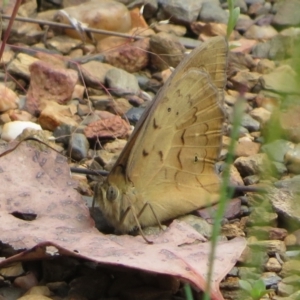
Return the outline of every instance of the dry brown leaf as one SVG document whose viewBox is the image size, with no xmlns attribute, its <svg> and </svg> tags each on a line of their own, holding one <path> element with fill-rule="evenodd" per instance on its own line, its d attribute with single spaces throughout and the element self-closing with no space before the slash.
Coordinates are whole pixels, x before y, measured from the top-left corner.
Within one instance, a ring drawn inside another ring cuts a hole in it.
<svg viewBox="0 0 300 300">
<path fill-rule="evenodd" d="M 159 273 L 171 275 L 189 282 L 202 291 L 205 287 L 205 277 L 207 273 L 210 244 L 204 242 L 205 238 L 184 222 L 174 221 L 167 230 L 156 236 L 148 237 L 155 243 L 147 245 L 142 237 L 106 235 L 97 230 L 85 204 L 75 189 L 77 184 L 70 178 L 69 169 L 66 158 L 50 149 L 40 151 L 37 144 L 31 141 L 21 143 L 14 149 L 17 143 L 12 143 L 6 149 L 0 148 L 0 212 L 1 224 L 0 239 L 2 243 L 8 244 L 15 249 L 23 249 L 21 253 L 1 261 L 0 267 L 12 262 L 21 260 L 42 258 L 60 254 L 70 255 L 88 259 L 100 263 L 111 264 Z M 236 238 L 228 242 L 220 242 L 217 247 L 217 255 L 215 261 L 211 297 L 215 300 L 223 299 L 219 289 L 219 283 L 232 268 L 246 246 L 245 238 Z M 20 216 L 33 217 L 32 221 L 20 219 Z M 8 153 L 3 154 L 8 149 Z"/>
</svg>

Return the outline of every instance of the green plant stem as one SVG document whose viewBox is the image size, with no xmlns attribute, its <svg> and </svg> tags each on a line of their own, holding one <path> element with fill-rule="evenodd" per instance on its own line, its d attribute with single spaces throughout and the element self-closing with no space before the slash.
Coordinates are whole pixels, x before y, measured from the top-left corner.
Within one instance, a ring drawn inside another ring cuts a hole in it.
<svg viewBox="0 0 300 300">
<path fill-rule="evenodd" d="M 189 284 L 185 283 L 184 285 L 185 299 L 189 300 L 193 300 L 192 290 Z"/>
<path fill-rule="evenodd" d="M 243 111 L 243 104 L 241 100 L 238 100 L 235 107 L 233 119 L 233 123 L 231 135 L 231 139 L 229 147 L 226 161 L 226 165 L 223 174 L 223 181 L 221 186 L 220 199 L 216 213 L 215 218 L 212 234 L 211 245 L 211 250 L 209 258 L 209 267 L 207 277 L 207 284 L 204 297 L 204 300 L 210 300 L 211 281 L 213 270 L 213 264 L 215 256 L 217 243 L 221 227 L 221 221 L 223 217 L 227 204 L 233 193 L 233 189 L 232 188 L 228 190 L 228 188 L 230 185 L 230 167 L 233 162 L 234 158 L 234 153 L 236 141 L 239 136 L 239 130 L 241 122 Z"/>
</svg>

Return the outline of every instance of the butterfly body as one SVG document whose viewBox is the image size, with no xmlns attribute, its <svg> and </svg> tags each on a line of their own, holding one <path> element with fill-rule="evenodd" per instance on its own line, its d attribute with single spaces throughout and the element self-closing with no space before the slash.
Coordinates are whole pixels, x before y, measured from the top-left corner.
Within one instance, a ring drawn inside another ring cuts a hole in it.
<svg viewBox="0 0 300 300">
<path fill-rule="evenodd" d="M 221 146 L 222 130 L 224 115 L 222 107 L 227 50 L 227 45 L 224 38 L 218 37 L 212 39 L 196 50 L 179 65 L 163 87 L 158 96 L 141 118 L 128 142 L 103 186 L 97 188 L 95 196 L 99 203 L 100 208 L 111 224 L 121 232 L 127 232 L 136 227 L 138 221 L 141 226 L 155 225 L 159 221 L 164 221 L 217 202 L 220 185 L 220 180 L 215 171 L 214 166 L 219 155 Z"/>
</svg>

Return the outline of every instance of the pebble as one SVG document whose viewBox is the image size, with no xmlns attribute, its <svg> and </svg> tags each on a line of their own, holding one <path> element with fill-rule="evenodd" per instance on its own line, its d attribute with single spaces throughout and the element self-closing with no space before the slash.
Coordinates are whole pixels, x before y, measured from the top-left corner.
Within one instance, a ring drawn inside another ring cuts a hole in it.
<svg viewBox="0 0 300 300">
<path fill-rule="evenodd" d="M 162 0 L 159 2 L 160 4 L 166 20 L 170 16 L 181 23 L 184 22 L 182 23 L 188 24 L 196 20 L 198 16 L 203 4 L 199 1 L 189 0 L 183 1 L 185 2 L 178 0 L 174 0 L 174 2 L 170 2 L 167 0 Z"/>
<path fill-rule="evenodd" d="M 26 79 L 27 80 L 29 80 L 31 75 L 29 69 L 30 65 L 35 62 L 39 61 L 38 59 L 31 56 L 23 53 L 19 53 L 8 65 L 7 67 L 7 71 L 12 74 L 14 74 Z"/>
<path fill-rule="evenodd" d="M 168 69 L 171 67 L 176 67 L 182 60 L 184 56 L 185 50 L 184 46 L 180 43 L 178 38 L 172 35 L 162 32 L 151 36 L 150 41 L 150 51 L 151 61 L 152 67 L 158 70 L 163 70 Z M 162 52 L 165 55 L 161 55 Z"/>
<path fill-rule="evenodd" d="M 19 98 L 17 94 L 12 90 L 11 89 L 6 87 L 4 84 L 0 84 L 0 112 L 4 112 L 9 110 L 18 108 Z"/>
<path fill-rule="evenodd" d="M 202 5 L 198 19 L 199 21 L 209 23 L 209 22 L 222 23 L 227 24 L 228 20 L 228 13 L 219 6 L 216 2 L 212 1 L 205 1 Z"/>
<path fill-rule="evenodd" d="M 264 89 L 274 91 L 277 93 L 291 94 L 295 93 L 299 93 L 299 89 L 296 80 L 294 71 L 291 67 L 287 65 L 284 65 L 277 68 L 271 72 L 267 74 L 263 74 L 260 79 L 261 82 Z"/>
<path fill-rule="evenodd" d="M 100 88 L 104 85 L 105 81 L 106 73 L 114 67 L 109 64 L 103 63 L 96 60 L 91 60 L 83 64 L 78 68 L 78 66 L 74 64 L 74 68 L 81 72 L 85 82 L 85 84 L 91 87 Z"/>
<path fill-rule="evenodd" d="M 113 69 L 108 70 L 105 77 L 108 86 L 113 94 L 120 97 L 125 96 L 129 94 L 137 94 L 141 91 L 139 87 L 138 82 L 135 76 L 121 69 L 115 68 L 111 68 Z"/>
<path fill-rule="evenodd" d="M 88 156 L 88 151 L 90 146 L 88 141 L 85 135 L 81 133 L 76 133 L 76 132 L 71 135 L 70 140 L 68 146 L 68 152 L 74 160 L 80 161 Z"/>
<path fill-rule="evenodd" d="M 38 124 L 32 122 L 24 121 L 12 121 L 14 122 L 9 122 L 4 124 L 2 130 L 1 139 L 2 139 L 9 142 L 17 138 L 17 136 L 21 134 L 25 128 L 30 128 L 38 130 L 42 130 L 42 127 Z"/>
<path fill-rule="evenodd" d="M 73 70 L 56 67 L 52 67 L 48 62 L 38 61 L 31 64 L 29 68 L 31 76 L 30 85 L 27 93 L 27 97 L 26 101 L 25 106 L 28 111 L 34 115 L 40 112 L 41 102 L 56 102 L 60 104 L 65 104 L 71 99 L 75 86 L 77 82 L 78 78 L 77 72 Z"/>
</svg>

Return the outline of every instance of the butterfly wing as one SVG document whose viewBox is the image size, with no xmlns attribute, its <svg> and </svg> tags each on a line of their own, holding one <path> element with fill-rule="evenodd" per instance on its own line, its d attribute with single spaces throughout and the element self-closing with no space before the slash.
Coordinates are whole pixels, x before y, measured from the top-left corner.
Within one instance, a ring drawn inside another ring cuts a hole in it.
<svg viewBox="0 0 300 300">
<path fill-rule="evenodd" d="M 113 223 L 117 227 L 123 213 L 128 205 L 133 205 L 138 213 L 146 202 L 150 203 L 159 219 L 164 220 L 186 213 L 215 201 L 219 186 L 219 179 L 214 170 L 214 166 L 220 151 L 223 115 L 222 106 L 227 50 L 227 45 L 225 39 L 221 37 L 211 39 L 195 50 L 187 57 L 181 63 L 170 77 L 149 109 L 142 117 L 135 130 L 108 177 L 108 185 L 116 186 L 120 191 L 119 203 L 114 202 L 108 209 L 109 202 L 104 210 L 110 209 L 109 218 L 116 218 Z M 150 225 L 156 223 L 153 213 L 145 211 L 139 218 L 141 225 Z M 130 230 L 134 225 L 133 219 L 129 217 L 122 221 L 122 231 Z M 118 204 L 121 208 L 118 213 L 114 212 Z"/>
</svg>

